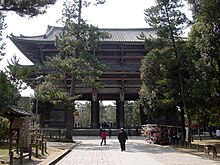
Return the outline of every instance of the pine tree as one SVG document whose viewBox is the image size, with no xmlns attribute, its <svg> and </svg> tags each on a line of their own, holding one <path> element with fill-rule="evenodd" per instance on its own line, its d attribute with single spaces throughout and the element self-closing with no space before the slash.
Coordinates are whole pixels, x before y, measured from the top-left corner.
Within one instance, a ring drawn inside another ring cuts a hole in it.
<svg viewBox="0 0 220 165">
<path fill-rule="evenodd" d="M 182 36 L 183 31 L 187 26 L 188 20 L 184 14 L 180 10 L 183 5 L 180 0 L 156 0 L 156 5 L 152 7 L 145 10 L 145 21 L 151 26 L 157 29 L 157 33 L 158 37 L 157 39 L 153 39 L 153 45 L 151 45 L 152 41 L 147 40 L 146 45 L 150 44 L 151 46 L 156 45 L 160 45 L 152 53 L 156 56 L 154 57 L 161 56 L 169 57 L 168 58 L 170 62 L 164 65 L 163 61 L 160 65 L 154 67 L 159 67 L 156 72 L 160 71 L 159 74 L 162 78 L 158 78 L 154 75 L 155 78 L 161 81 L 156 81 L 156 85 L 160 84 L 160 88 L 157 90 L 159 91 L 169 85 L 170 80 L 173 79 L 175 90 L 171 91 L 162 90 L 163 92 L 163 102 L 167 103 L 171 101 L 169 97 L 176 90 L 176 100 L 181 100 L 181 102 L 177 101 L 179 106 L 181 110 L 181 114 L 183 114 L 185 110 L 187 114 L 188 123 L 189 131 L 188 141 L 191 142 L 191 118 L 187 103 L 186 96 L 186 91 L 183 73 L 182 56 L 181 50 L 179 44 L 183 43 L 181 39 L 181 34 Z M 149 88 L 146 92 L 148 83 L 141 89 L 154 97 L 153 101 L 156 99 L 158 106 L 158 100 L 157 102 L 158 97 L 157 92 L 151 92 Z M 184 135 L 184 115 L 181 115 L 182 117 L 182 135 Z M 184 140 L 184 136 L 182 136 L 182 144 Z M 172 70 L 172 77 L 170 73 Z M 166 71 L 169 75 L 166 75 Z"/>
<path fill-rule="evenodd" d="M 50 79 L 48 80 L 53 83 L 59 83 L 56 81 L 52 81 L 51 77 L 57 77 L 66 79 L 69 78 L 70 80 L 70 90 L 64 91 L 56 90 L 60 92 L 57 96 L 60 98 L 66 98 L 62 100 L 65 105 L 67 112 L 68 119 L 67 120 L 67 130 L 66 139 L 72 139 L 73 129 L 73 114 L 75 110 L 75 100 L 80 96 L 76 96 L 75 90 L 77 81 L 81 82 L 84 87 L 92 88 L 95 92 L 96 89 L 101 87 L 100 83 L 99 78 L 105 68 L 95 57 L 96 52 L 99 49 L 100 39 L 107 36 L 98 30 L 98 28 L 87 24 L 86 21 L 81 18 L 81 10 L 83 5 L 87 7 L 91 2 L 88 2 L 80 0 L 75 0 L 73 1 L 66 1 L 64 5 L 63 14 L 63 18 L 64 26 L 63 30 L 60 34 L 56 39 L 56 45 L 59 52 L 58 56 L 52 57 L 48 57 L 46 63 L 47 66 L 54 69 L 56 71 L 49 75 Z M 59 97 L 60 94 L 67 96 L 65 97 Z M 96 4 L 98 4 L 102 1 L 96 1 Z"/>
</svg>

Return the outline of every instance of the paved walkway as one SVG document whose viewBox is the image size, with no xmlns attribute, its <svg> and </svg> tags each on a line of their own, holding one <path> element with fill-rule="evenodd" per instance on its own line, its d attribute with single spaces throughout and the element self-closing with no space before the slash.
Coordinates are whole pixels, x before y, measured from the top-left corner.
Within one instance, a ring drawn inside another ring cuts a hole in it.
<svg viewBox="0 0 220 165">
<path fill-rule="evenodd" d="M 204 154 L 202 157 L 183 152 L 181 152 L 169 147 L 150 144 L 145 143 L 143 137 L 129 137 L 126 146 L 126 152 L 121 152 L 118 141 L 115 136 L 110 139 L 107 139 L 107 146 L 100 146 L 101 139 L 98 137 L 74 137 L 74 140 L 83 142 L 57 163 L 57 165 L 88 165 L 86 164 L 93 165 L 152 165 L 215 165 L 220 164 L 219 158 L 212 159 L 206 158 Z"/>
</svg>

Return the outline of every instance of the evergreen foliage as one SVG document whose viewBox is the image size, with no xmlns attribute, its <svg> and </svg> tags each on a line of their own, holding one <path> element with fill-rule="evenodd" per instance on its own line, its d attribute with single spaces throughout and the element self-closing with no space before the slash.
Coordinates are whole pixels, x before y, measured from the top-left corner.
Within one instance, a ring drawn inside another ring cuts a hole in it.
<svg viewBox="0 0 220 165">
<path fill-rule="evenodd" d="M 203 123 L 205 126 L 211 125 L 218 126 L 220 123 L 219 117 L 220 115 L 219 105 L 220 105 L 219 99 L 220 81 L 219 75 L 220 65 L 220 59 L 219 55 L 220 49 L 220 20 L 219 22 L 220 15 L 218 11 L 219 9 L 220 1 L 212 0 L 210 1 L 206 0 L 202 0 L 197 2 L 192 3 L 192 8 L 194 12 L 194 21 L 191 32 L 189 38 L 188 44 L 191 50 L 191 52 L 194 56 L 193 60 L 195 67 L 195 71 L 197 75 L 194 85 L 197 85 L 197 87 L 194 91 L 194 95 L 197 99 L 198 104 L 196 108 L 196 112 L 194 116 L 195 121 L 199 124 Z"/>
<path fill-rule="evenodd" d="M 20 95 L 19 91 L 25 88 L 27 88 L 23 86 L 23 82 L 25 81 L 25 77 L 31 72 L 33 71 L 26 68 L 24 68 L 18 64 L 19 60 L 15 57 L 13 57 L 10 64 L 10 62 L 8 62 L 8 66 L 5 73 L 2 70 L 0 73 L 0 111 L 9 105 L 17 105 L 18 102 L 21 96 Z M 5 22 L 6 12 L 11 11 L 15 12 L 21 16 L 29 15 L 30 17 L 45 13 L 48 6 L 53 4 L 57 1 L 55 0 L 25 0 L 27 1 L 19 0 L 2 0 L 4 1 L 0 1 L 0 43 L 3 39 L 2 34 L 3 31 L 7 26 Z M 5 54 L 4 49 L 5 43 L 1 43 L 0 45 L 0 60 L 3 60 L 2 59 Z"/>
<path fill-rule="evenodd" d="M 5 54 L 4 49 L 5 51 L 5 43 L 3 41 L 3 36 L 2 38 L 3 33 L 2 35 L 4 29 L 6 28 L 5 20 L 5 16 L 1 11 L 0 14 L 0 62 Z"/>
<path fill-rule="evenodd" d="M 70 79 L 70 91 L 68 88 L 64 89 L 57 88 L 51 86 L 54 98 L 51 96 L 52 100 L 57 100 L 57 98 L 61 98 L 66 108 L 68 114 L 67 123 L 67 133 L 66 138 L 71 139 L 72 137 L 73 123 L 73 114 L 75 111 L 75 100 L 80 96 L 76 96 L 75 89 L 77 81 L 81 83 L 84 87 L 88 87 L 94 90 L 101 87 L 99 80 L 99 78 L 105 68 L 105 66 L 98 61 L 95 56 L 99 46 L 100 39 L 106 36 L 95 27 L 87 24 L 81 17 L 81 10 L 83 5 L 87 7 L 89 3 L 79 0 L 80 1 L 74 0 L 76 1 L 66 1 L 64 4 L 63 15 L 64 27 L 62 32 L 57 36 L 56 41 L 56 46 L 60 53 L 56 56 L 52 57 L 48 57 L 45 63 L 47 67 L 51 68 L 54 71 L 46 77 L 44 84 L 40 85 L 39 87 L 46 83 L 50 83 L 53 85 L 59 85 L 60 82 L 56 79 L 66 82 L 67 79 Z M 53 90 L 55 88 L 58 90 Z"/>
<path fill-rule="evenodd" d="M 0 112 L 6 108 L 7 106 L 12 105 L 17 105 L 20 98 L 21 97 L 20 94 L 17 89 L 11 82 L 8 78 L 6 74 L 2 71 L 0 71 L 0 85 L 1 83 L 0 88 Z"/>
<path fill-rule="evenodd" d="M 91 121 L 91 103 L 89 102 L 82 103 L 78 102 L 76 104 L 76 112 L 74 113 L 75 117 L 75 127 L 79 127 L 78 126 L 86 128 L 84 127 L 90 127 Z"/>
<path fill-rule="evenodd" d="M 8 62 L 7 67 L 6 67 L 4 72 L 6 73 L 8 78 L 19 91 L 25 90 L 29 85 L 33 85 L 33 81 L 32 83 L 25 83 L 27 82 L 26 79 L 27 77 L 35 73 L 37 73 L 38 69 L 38 67 L 36 66 L 24 66 L 19 64 L 19 59 L 15 56 L 13 56 Z"/>
<path fill-rule="evenodd" d="M 139 117 L 140 117 L 139 111 L 139 107 L 140 107 L 139 101 L 125 101 L 124 110 L 125 118 L 124 122 L 125 124 L 125 128 L 132 128 L 139 127 L 140 125 Z"/>
<path fill-rule="evenodd" d="M 28 15 L 32 17 L 32 16 L 36 16 L 36 15 L 45 13 L 49 5 L 53 5 L 56 1 L 56 0 L 22 0 L 1 0 L 0 3 L 0 11 L 13 11 L 20 15 L 21 16 Z"/>
<path fill-rule="evenodd" d="M 153 27 L 157 29 L 158 38 L 154 39 L 146 39 L 146 46 L 149 45 L 152 50 L 144 59 L 141 68 L 141 74 L 142 84 L 143 84 L 141 88 L 140 97 L 146 108 L 157 118 L 161 115 L 163 116 L 169 112 L 172 114 L 178 113 L 178 108 L 179 106 L 182 112 L 184 110 L 187 114 L 188 122 L 188 126 L 191 127 L 191 117 L 189 111 L 187 96 L 187 90 L 186 86 L 187 72 L 184 68 L 185 67 L 184 58 L 185 51 L 184 50 L 184 42 L 181 38 L 184 28 L 186 28 L 188 20 L 184 14 L 180 10 L 183 5 L 180 0 L 157 0 L 156 5 L 152 7 L 145 10 L 145 21 Z M 181 118 L 182 124 L 182 138 L 184 137 L 183 133 L 184 125 L 184 120 L 185 119 Z M 154 44 L 157 46 L 159 45 L 159 47 L 155 47 Z M 191 133 L 189 129 L 189 136 Z"/>
<path fill-rule="evenodd" d="M 8 119 L 1 116 L 0 117 L 0 144 L 3 140 L 7 140 L 9 137 L 9 128 L 10 124 Z"/>
<path fill-rule="evenodd" d="M 49 6 L 54 4 L 57 1 L 55 0 L 15 0 L 1 0 L 0 3 L 0 42 L 3 40 L 2 32 L 7 26 L 6 22 L 5 24 L 5 19 L 7 12 L 11 11 L 14 12 L 23 17 L 25 16 L 29 16 L 31 17 L 36 16 L 40 14 L 44 14 Z M 5 54 L 4 49 L 5 51 L 5 43 L 0 43 L 0 61 Z"/>
<path fill-rule="evenodd" d="M 141 100 L 144 104 L 147 110 L 154 113 L 158 111 L 160 115 L 166 109 L 170 109 L 169 105 L 181 110 L 182 121 L 184 114 L 182 110 L 186 113 L 189 131 L 188 138 L 188 142 L 191 142 L 191 123 L 206 127 L 213 126 L 219 126 L 219 117 L 220 113 L 219 108 L 219 72 L 220 68 L 219 49 L 219 20 L 220 16 L 218 10 L 220 2 L 214 0 L 210 1 L 206 0 L 194 1 L 189 1 L 193 15 L 193 21 L 191 22 L 184 18 L 186 16 L 181 16 L 180 12 L 173 11 L 182 5 L 176 5 L 174 4 L 181 2 L 177 0 L 157 0 L 157 5 L 149 9 L 145 10 L 145 20 L 158 29 L 158 38 L 149 40 L 146 40 L 146 45 L 153 50 L 145 57 L 142 63 L 141 70 L 141 78 L 143 83 L 140 94 Z M 183 29 L 189 21 L 192 25 L 192 27 L 188 40 L 181 40 L 180 35 Z"/>
</svg>

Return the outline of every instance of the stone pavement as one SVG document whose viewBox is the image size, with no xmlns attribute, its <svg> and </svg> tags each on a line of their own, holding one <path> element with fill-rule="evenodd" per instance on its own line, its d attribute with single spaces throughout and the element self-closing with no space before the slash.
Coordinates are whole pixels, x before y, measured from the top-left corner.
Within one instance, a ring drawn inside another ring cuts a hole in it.
<svg viewBox="0 0 220 165">
<path fill-rule="evenodd" d="M 144 141 L 144 137 L 136 137 L 134 136 L 130 137 L 126 144 L 126 152 L 121 152 L 120 147 L 118 141 L 116 138 L 117 137 L 107 138 L 107 146 L 100 146 L 101 139 L 97 136 L 95 137 L 74 137 L 74 141 L 79 141 L 83 142 L 74 149 L 67 155 L 56 164 L 59 165 L 103 165 L 148 165 L 146 164 L 153 165 L 215 165 L 220 164 L 219 158 L 206 158 L 204 154 L 198 156 L 194 155 L 184 152 L 180 151 L 168 146 L 161 146 L 153 144 L 148 144 Z"/>
</svg>

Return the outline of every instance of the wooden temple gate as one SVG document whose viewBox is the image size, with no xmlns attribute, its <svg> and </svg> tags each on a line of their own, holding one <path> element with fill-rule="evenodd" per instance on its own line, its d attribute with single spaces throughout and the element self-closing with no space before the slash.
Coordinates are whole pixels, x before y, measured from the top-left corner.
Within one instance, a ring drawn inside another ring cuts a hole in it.
<svg viewBox="0 0 220 165">
<path fill-rule="evenodd" d="M 101 41 L 101 49 L 97 52 L 96 57 L 104 64 L 108 66 L 108 70 L 104 72 L 100 78 L 104 85 L 103 88 L 95 90 L 84 88 L 78 83 L 76 86 L 76 94 L 80 94 L 82 96 L 79 100 L 84 100 L 91 101 L 91 128 L 99 128 L 99 100 L 116 100 L 116 128 L 124 127 L 124 101 L 135 100 L 139 99 L 139 92 L 141 83 L 140 80 L 140 71 L 141 61 L 148 52 L 144 46 L 144 41 L 137 38 L 143 33 L 147 37 L 151 36 L 155 38 L 156 34 L 155 29 L 149 28 L 144 28 L 142 29 L 99 29 L 102 31 L 108 32 L 112 37 Z M 55 36 L 61 32 L 62 28 L 58 27 L 48 26 L 46 34 L 39 36 L 16 36 L 12 35 L 10 38 L 12 41 L 31 62 L 43 64 L 46 56 L 52 56 L 58 54 L 58 50 L 55 46 Z M 61 109 L 62 108 L 57 108 L 60 121 L 60 126 L 56 125 L 59 121 L 55 121 L 54 125 L 50 122 L 49 127 L 64 127 L 65 123 L 65 115 Z M 39 74 L 29 78 L 29 81 L 34 81 L 37 76 L 49 74 L 49 71 L 44 67 Z M 140 107 L 140 114 L 141 124 L 145 124 L 146 116 Z M 61 86 L 70 88 L 70 79 L 67 79 L 66 84 L 62 84 Z"/>
</svg>

